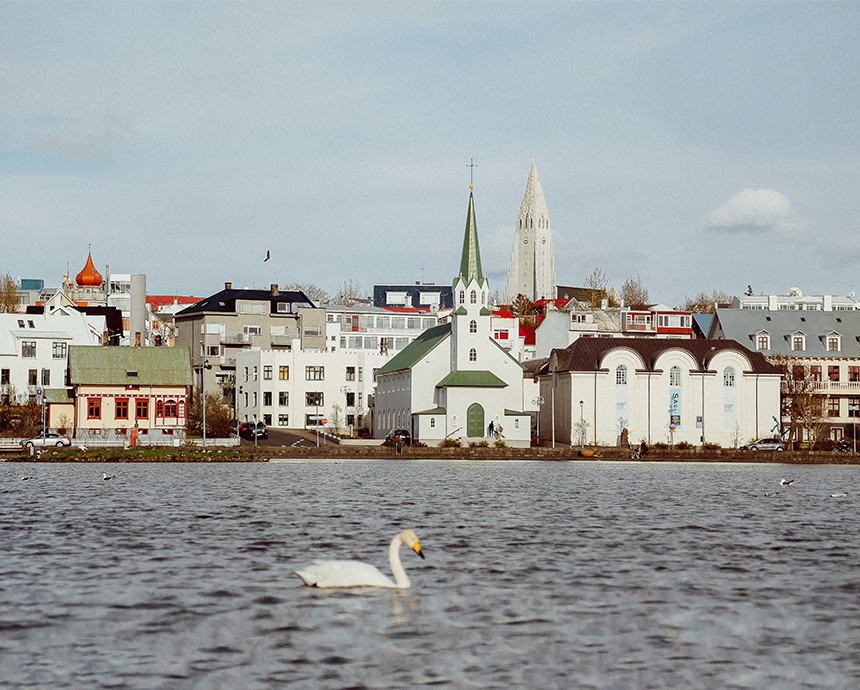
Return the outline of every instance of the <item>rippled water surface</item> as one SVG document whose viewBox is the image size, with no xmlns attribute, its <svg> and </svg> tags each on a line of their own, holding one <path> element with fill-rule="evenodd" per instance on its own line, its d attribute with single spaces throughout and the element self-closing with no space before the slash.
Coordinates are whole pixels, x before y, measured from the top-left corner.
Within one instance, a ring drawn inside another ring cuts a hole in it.
<svg viewBox="0 0 860 690">
<path fill-rule="evenodd" d="M 329 688 L 411 688 L 426 685 L 457 688 L 860 688 L 860 568 L 857 467 L 680 464 L 342 461 L 274 464 L 0 464 L 0 686 L 18 688 Z M 319 590 L 305 587 L 290 571 L 317 558 L 360 558 L 388 571 L 386 547 L 395 532 L 408 526 L 418 531 L 426 561 L 404 548 L 401 555 L 414 585 L 408 590 Z M 797 479 L 793 487 L 778 486 L 783 475 Z M 115 481 L 101 481 L 102 470 L 119 474 Z M 850 492 L 844 499 L 829 498 L 837 489 Z"/>
</svg>

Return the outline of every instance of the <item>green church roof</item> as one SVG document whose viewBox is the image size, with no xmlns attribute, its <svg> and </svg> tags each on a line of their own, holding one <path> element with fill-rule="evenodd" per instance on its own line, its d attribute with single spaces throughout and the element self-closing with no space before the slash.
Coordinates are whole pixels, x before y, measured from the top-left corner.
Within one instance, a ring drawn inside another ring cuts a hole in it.
<svg viewBox="0 0 860 690">
<path fill-rule="evenodd" d="M 479 248 L 477 228 L 475 217 L 474 201 L 472 192 L 470 194 L 469 203 L 463 248 L 460 267 L 460 275 L 468 282 L 472 276 L 475 276 L 479 282 L 483 282 L 483 275 Z"/>
<path fill-rule="evenodd" d="M 490 371 L 482 370 L 461 370 L 448 373 L 435 387 L 507 387 L 508 384 Z"/>
<path fill-rule="evenodd" d="M 385 374 L 402 370 L 410 369 L 427 354 L 451 334 L 451 323 L 446 323 L 425 330 L 422 334 L 379 369 L 376 374 Z"/>
</svg>

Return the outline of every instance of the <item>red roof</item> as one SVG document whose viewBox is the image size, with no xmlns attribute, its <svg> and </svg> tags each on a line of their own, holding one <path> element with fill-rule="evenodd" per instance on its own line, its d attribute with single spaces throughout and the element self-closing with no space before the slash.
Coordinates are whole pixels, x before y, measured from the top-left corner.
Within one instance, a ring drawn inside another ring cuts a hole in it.
<svg viewBox="0 0 860 690">
<path fill-rule="evenodd" d="M 536 328 L 533 326 L 522 326 L 522 324 L 519 328 L 519 332 L 520 336 L 524 338 L 524 343 L 526 346 L 531 345 L 535 345 L 535 332 Z"/>
<path fill-rule="evenodd" d="M 563 298 L 561 299 L 544 299 L 538 300 L 533 303 L 536 306 L 545 306 L 549 304 L 553 304 L 560 309 L 565 307 L 572 299 Z"/>
<path fill-rule="evenodd" d="M 406 313 L 423 314 L 427 314 L 431 312 L 429 308 L 401 307 L 388 306 L 384 306 L 379 308 L 398 313 Z M 336 307 L 332 308 L 336 310 Z"/>
<path fill-rule="evenodd" d="M 509 311 L 505 310 L 493 310 L 492 315 L 503 318 L 513 318 L 513 314 Z"/>
<path fill-rule="evenodd" d="M 146 301 L 147 303 L 156 307 L 164 305 L 169 305 L 174 303 L 174 301 L 179 304 L 195 304 L 205 299 L 192 296 L 170 295 L 146 295 Z"/>
</svg>

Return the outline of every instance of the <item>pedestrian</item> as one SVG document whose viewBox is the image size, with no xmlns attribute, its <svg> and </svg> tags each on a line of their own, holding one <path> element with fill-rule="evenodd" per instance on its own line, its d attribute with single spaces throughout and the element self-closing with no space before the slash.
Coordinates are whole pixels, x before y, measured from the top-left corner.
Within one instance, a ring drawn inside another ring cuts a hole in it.
<svg viewBox="0 0 860 690">
<path fill-rule="evenodd" d="M 642 439 L 640 445 L 639 452 L 640 450 L 640 457 L 643 457 L 647 455 L 648 451 L 648 447 L 646 443 L 645 439 Z"/>
<path fill-rule="evenodd" d="M 492 420 L 489 424 L 488 431 L 488 436 L 493 438 L 494 434 L 494 424 Z"/>
<path fill-rule="evenodd" d="M 498 435 L 499 439 L 503 438 L 503 433 L 502 435 L 503 429 L 503 428 L 500 423 L 497 428 L 498 432 Z"/>
</svg>

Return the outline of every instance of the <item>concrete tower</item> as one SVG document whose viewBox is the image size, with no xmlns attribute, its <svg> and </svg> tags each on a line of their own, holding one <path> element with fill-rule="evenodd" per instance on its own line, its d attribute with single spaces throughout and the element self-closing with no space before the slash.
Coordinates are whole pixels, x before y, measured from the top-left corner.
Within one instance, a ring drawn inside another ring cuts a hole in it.
<svg viewBox="0 0 860 690">
<path fill-rule="evenodd" d="M 512 304 L 520 293 L 531 301 L 556 298 L 556 283 L 549 214 L 536 166 L 533 160 L 517 220 L 515 239 L 505 292 L 504 300 L 505 304 Z"/>
</svg>

